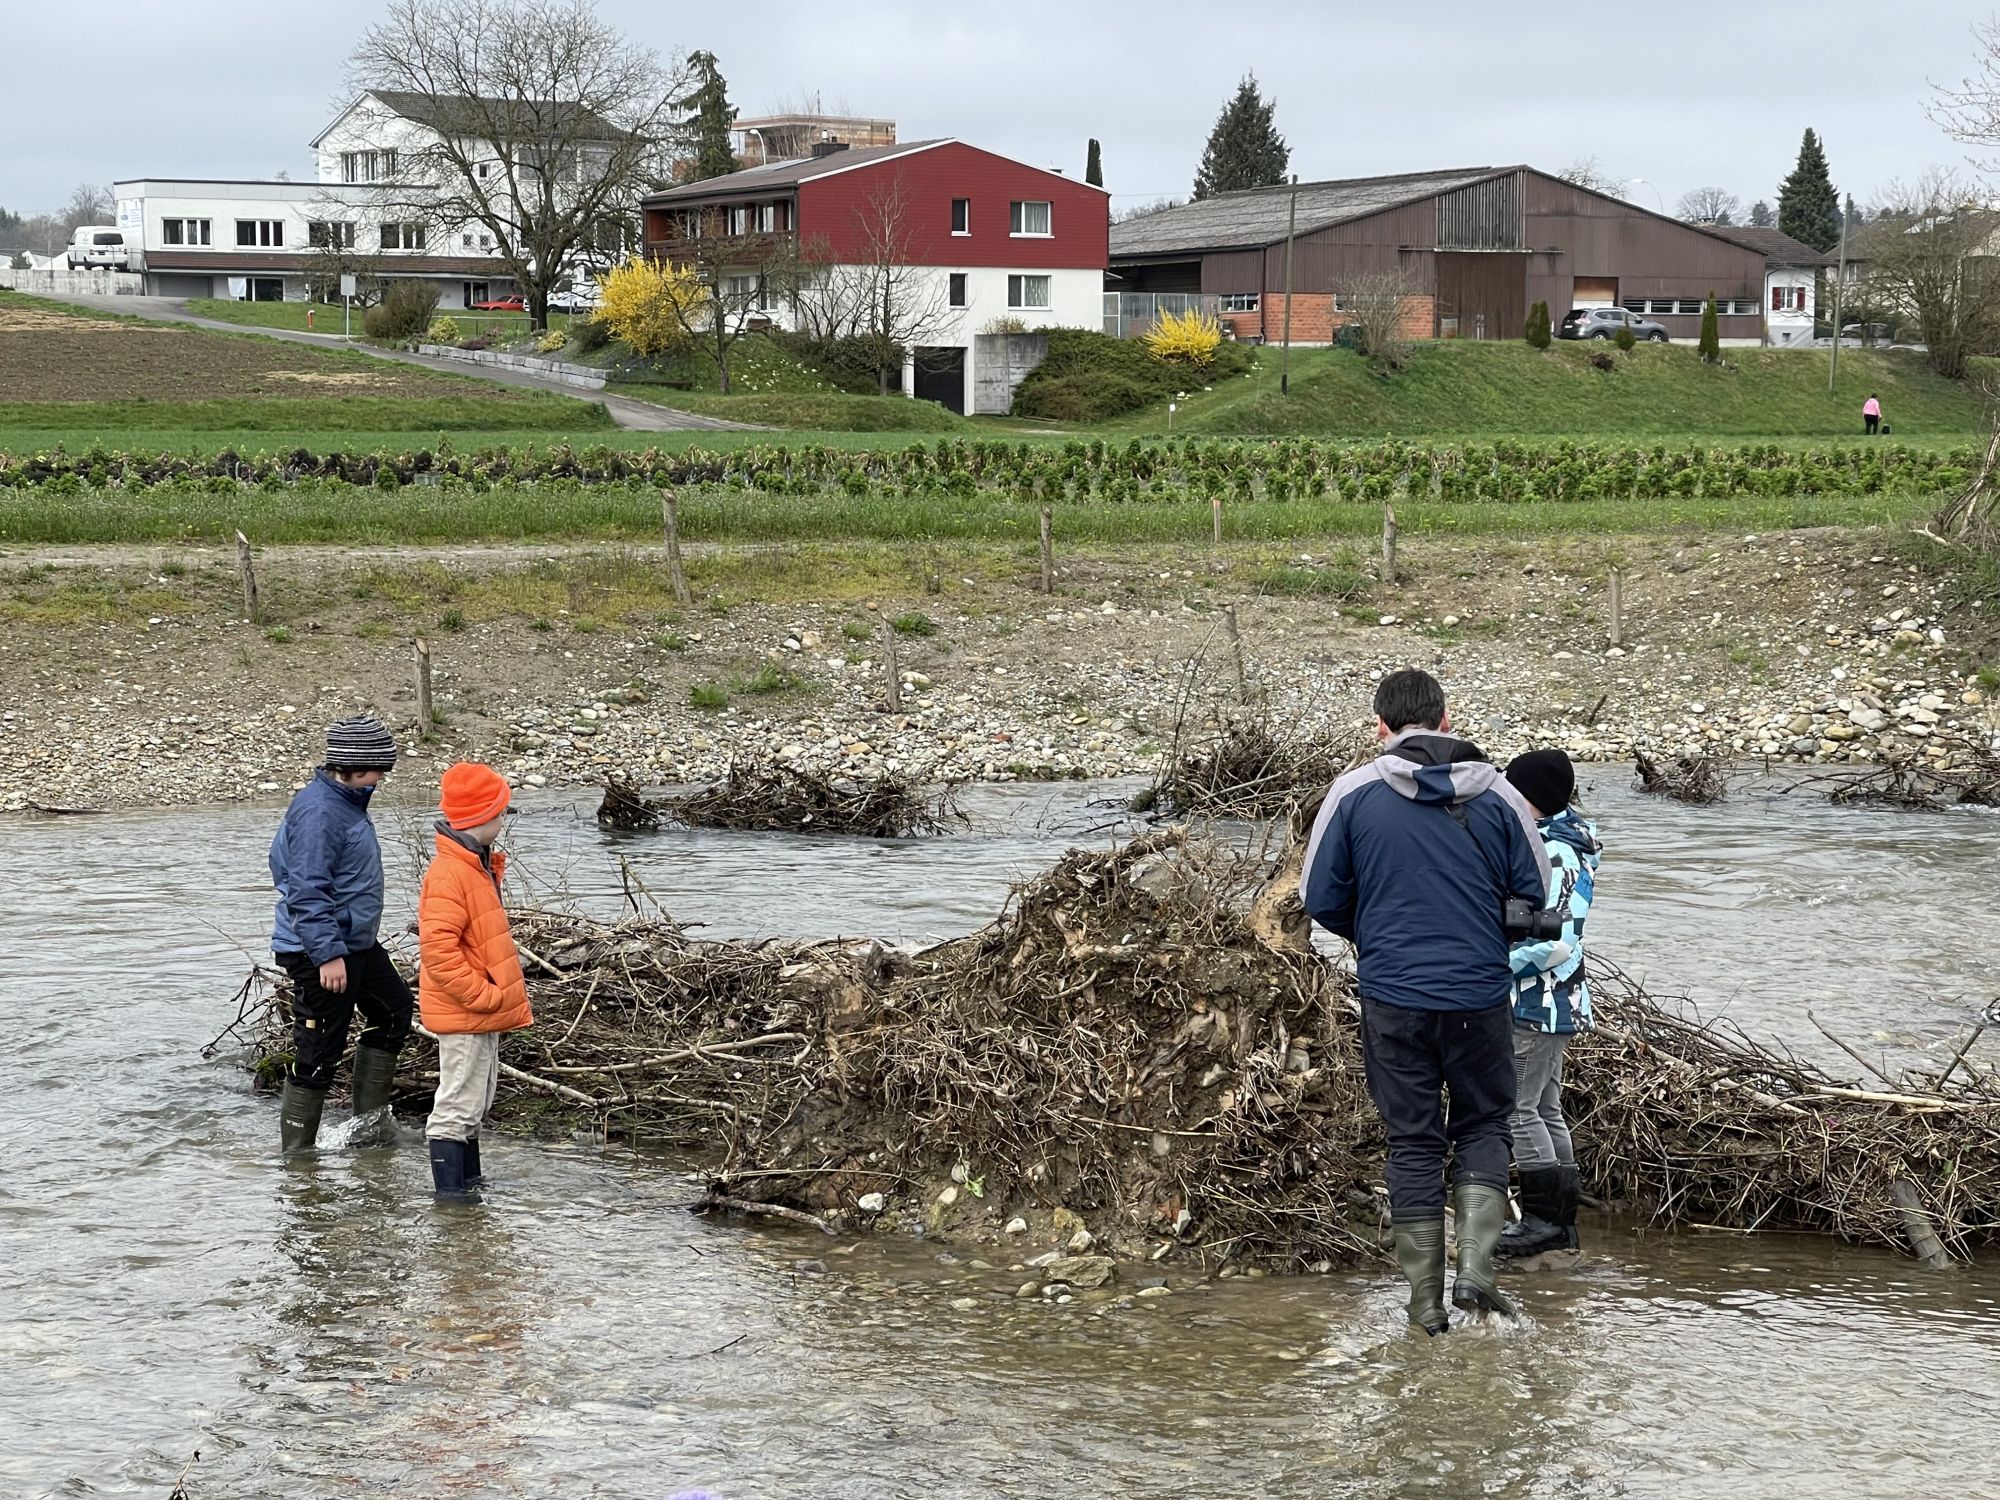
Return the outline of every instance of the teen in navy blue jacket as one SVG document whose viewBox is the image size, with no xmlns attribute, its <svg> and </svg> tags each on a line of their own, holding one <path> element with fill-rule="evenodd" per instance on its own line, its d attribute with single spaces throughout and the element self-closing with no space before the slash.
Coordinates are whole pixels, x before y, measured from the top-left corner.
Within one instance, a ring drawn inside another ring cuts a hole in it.
<svg viewBox="0 0 2000 1500">
<path fill-rule="evenodd" d="M 1300 893 L 1310 917 L 1355 945 L 1368 1086 L 1389 1137 L 1387 1176 L 1398 1259 L 1411 1284 L 1410 1318 L 1433 1335 L 1449 1327 L 1443 1305 L 1445 1158 L 1452 1155 L 1459 1256 L 1452 1300 L 1462 1308 L 1512 1312 L 1492 1273 L 1492 1251 L 1506 1220 L 1511 1112 L 1515 1096 L 1512 1038 L 1513 975 L 1502 908 L 1514 896 L 1541 907 L 1550 871 L 1531 809 L 1476 746 L 1452 736 L 1442 687 L 1427 673 L 1409 669 L 1383 678 L 1374 699 L 1381 755 L 1335 782 L 1318 815 L 1305 854 Z"/>
<path fill-rule="evenodd" d="M 388 730 L 373 717 L 354 717 L 329 726 L 325 763 L 291 803 L 269 850 L 270 873 L 277 893 L 272 942 L 275 957 L 293 981 L 294 1056 L 287 1075 L 281 1112 L 281 1149 L 288 1154 L 306 1150 L 316 1142 L 326 1094 L 341 1060 L 354 1013 L 358 1007 L 367 1023 L 357 1043 L 353 1073 L 353 1101 L 356 1117 L 387 1111 L 398 1052 L 410 1033 L 414 1000 L 379 939 L 385 884 L 380 847 L 367 810 L 375 789 L 394 766 L 398 750 Z"/>
</svg>

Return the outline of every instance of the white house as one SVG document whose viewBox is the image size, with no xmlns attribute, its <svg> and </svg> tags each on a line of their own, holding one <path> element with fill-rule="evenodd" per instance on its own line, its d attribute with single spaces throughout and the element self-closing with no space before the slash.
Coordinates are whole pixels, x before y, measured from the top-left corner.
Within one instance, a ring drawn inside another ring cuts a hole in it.
<svg viewBox="0 0 2000 1500">
<path fill-rule="evenodd" d="M 380 279 L 423 279 L 438 283 L 441 307 L 463 307 L 515 292 L 488 227 L 447 221 L 422 207 L 423 189 L 398 190 L 396 184 L 412 163 L 447 137 L 446 105 L 418 95 L 373 89 L 350 103 L 311 143 L 316 165 L 309 180 L 218 180 L 171 177 L 138 177 L 113 184 L 117 224 L 143 239 L 138 265 L 149 295 L 300 301 L 337 296 L 338 274 L 348 270 Z M 502 165 L 496 153 L 453 135 L 482 179 L 492 172 L 495 196 L 504 195 Z M 565 169 L 586 174 L 592 165 L 588 140 L 565 156 Z"/>
<path fill-rule="evenodd" d="M 1773 347 L 1811 346 L 1817 310 L 1815 300 L 1819 273 L 1836 265 L 1833 257 L 1817 251 L 1774 228 L 1715 227 L 1709 232 L 1765 255 L 1763 306 L 1766 344 Z"/>
</svg>

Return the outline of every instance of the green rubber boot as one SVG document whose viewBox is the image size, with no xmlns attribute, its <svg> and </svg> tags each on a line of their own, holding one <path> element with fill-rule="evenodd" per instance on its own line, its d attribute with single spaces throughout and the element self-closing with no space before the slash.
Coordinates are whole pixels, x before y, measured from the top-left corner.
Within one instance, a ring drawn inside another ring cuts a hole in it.
<svg viewBox="0 0 2000 1500">
<path fill-rule="evenodd" d="M 281 1152 L 288 1157 L 312 1150 L 315 1146 L 327 1091 L 305 1088 L 288 1078 L 284 1084 L 281 1099 Z"/>
<path fill-rule="evenodd" d="M 1455 1187 L 1457 1262 L 1451 1301 L 1462 1310 L 1497 1313 L 1510 1318 L 1517 1314 L 1512 1300 L 1499 1290 L 1493 1263 L 1494 1251 L 1507 1221 L 1507 1189 L 1483 1182 L 1460 1180 Z"/>
<path fill-rule="evenodd" d="M 356 1136 L 356 1144 L 376 1145 L 391 1144 L 395 1141 L 395 1127 L 388 1108 L 397 1062 L 397 1054 L 372 1047 L 357 1046 L 352 1072 L 352 1101 L 355 1120 L 369 1122 Z"/>
<path fill-rule="evenodd" d="M 1411 1288 L 1408 1310 L 1410 1321 L 1433 1337 L 1449 1331 L 1449 1317 L 1443 1305 L 1445 1262 L 1445 1232 L 1443 1219 L 1393 1223 L 1392 1227 L 1396 1257 L 1400 1268 Z"/>
</svg>

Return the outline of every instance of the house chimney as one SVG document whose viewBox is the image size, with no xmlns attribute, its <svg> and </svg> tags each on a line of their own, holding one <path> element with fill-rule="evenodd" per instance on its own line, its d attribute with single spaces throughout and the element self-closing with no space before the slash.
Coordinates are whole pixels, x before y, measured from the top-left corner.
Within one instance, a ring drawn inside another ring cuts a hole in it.
<svg viewBox="0 0 2000 1500">
<path fill-rule="evenodd" d="M 834 140 L 829 138 L 815 143 L 812 148 L 812 159 L 820 159 L 849 149 L 849 143 L 842 141 Z"/>
</svg>

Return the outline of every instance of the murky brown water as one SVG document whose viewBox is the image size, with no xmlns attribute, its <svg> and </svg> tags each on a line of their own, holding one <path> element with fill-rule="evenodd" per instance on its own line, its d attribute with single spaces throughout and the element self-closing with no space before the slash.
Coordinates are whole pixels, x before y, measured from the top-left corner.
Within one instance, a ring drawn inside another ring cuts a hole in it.
<svg viewBox="0 0 2000 1500">
<path fill-rule="evenodd" d="M 699 1484 L 730 1500 L 825 1497 L 1835 1494 L 1992 1493 L 1991 1391 L 2000 1386 L 2000 1270 L 1929 1275 L 1894 1257 L 1806 1240 L 1594 1231 L 1582 1271 L 1524 1282 L 1528 1322 L 1427 1344 L 1404 1334 L 1398 1285 L 1383 1273 L 1177 1284 L 1169 1297 L 1057 1308 L 1012 1299 L 1020 1276 L 908 1242 L 846 1244 L 690 1219 L 685 1176 L 622 1151 L 495 1140 L 486 1151 L 499 1185 L 479 1209 L 435 1207 L 420 1149 L 325 1152 L 312 1168 L 278 1165 L 273 1107 L 197 1050 L 228 1018 L 223 999 L 264 939 L 263 852 L 274 810 L 238 809 L 0 826 L 8 889 L 0 908 L 0 1018 L 8 1040 L 0 1103 L 0 1494 L 163 1497 L 193 1449 L 192 1496 L 661 1496 Z M 1903 1053 L 1942 1048 L 2000 985 L 1990 889 L 2000 821 L 1855 813 L 1753 797 L 1707 813 L 1642 802 L 1587 774 L 1610 846 L 1593 938 L 1635 970 L 1728 1007 L 1748 1028 L 1809 1045 L 1807 1006 L 1848 1039 Z M 550 806 L 516 821 L 524 886 L 609 904 L 618 852 L 677 914 L 737 932 L 950 934 L 986 918 L 1010 877 L 1040 867 L 1099 818 L 1074 789 L 981 794 L 983 833 L 915 848 L 691 834 L 618 841 Z M 407 911 L 413 869 L 393 860 L 392 889 Z"/>
</svg>

